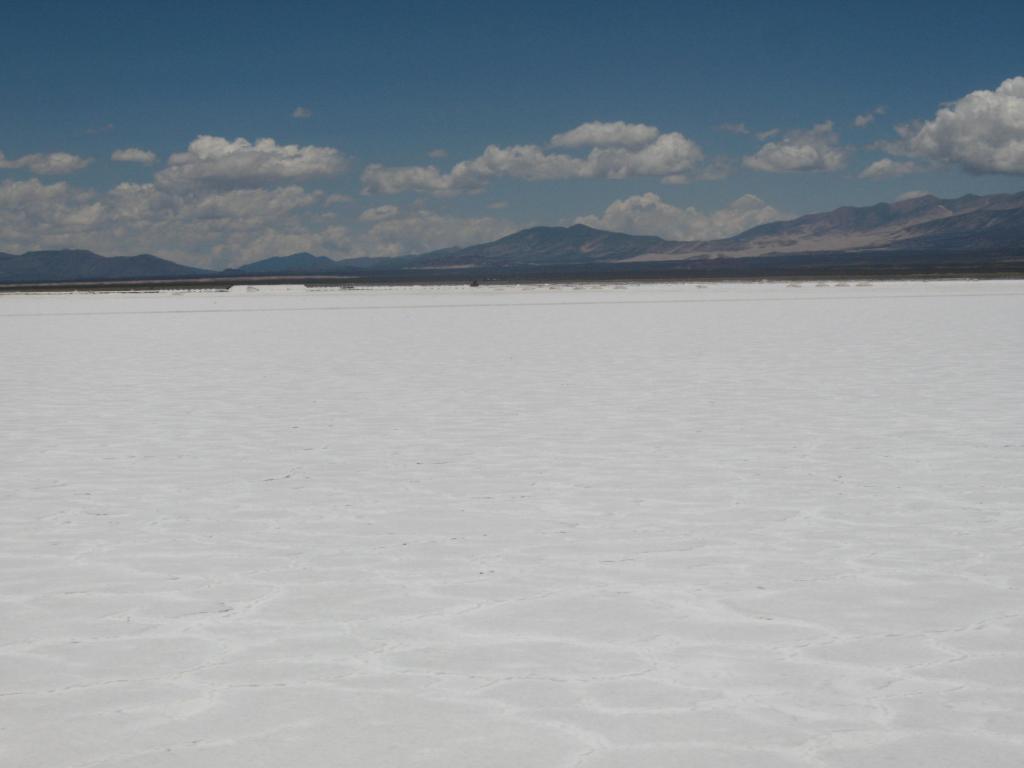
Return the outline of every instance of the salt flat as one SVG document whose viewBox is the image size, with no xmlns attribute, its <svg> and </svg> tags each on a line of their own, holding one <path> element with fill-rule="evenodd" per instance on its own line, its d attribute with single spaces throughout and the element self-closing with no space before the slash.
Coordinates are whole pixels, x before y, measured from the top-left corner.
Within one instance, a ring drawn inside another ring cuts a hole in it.
<svg viewBox="0 0 1024 768">
<path fill-rule="evenodd" d="M 420 766 L 629 768 L 837 766 L 1020 767 L 1024 750 L 1024 281 L 873 284 L 438 288 L 343 291 L 0 296 L 0 765 L 25 768 Z"/>
</svg>

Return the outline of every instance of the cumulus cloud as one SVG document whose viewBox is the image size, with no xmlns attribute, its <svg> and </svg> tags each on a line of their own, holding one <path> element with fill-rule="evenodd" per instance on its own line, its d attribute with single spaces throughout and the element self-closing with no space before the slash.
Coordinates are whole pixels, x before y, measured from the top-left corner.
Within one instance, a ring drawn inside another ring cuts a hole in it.
<svg viewBox="0 0 1024 768">
<path fill-rule="evenodd" d="M 46 184 L 36 179 L 0 184 L 0 250 L 12 252 L 51 247 L 86 247 L 109 255 L 155 251 L 166 256 L 202 266 L 224 266 L 246 255 L 282 255 L 259 252 L 259 242 L 269 242 L 270 235 L 319 236 L 305 213 L 318 204 L 322 193 L 306 191 L 295 185 L 266 189 L 202 190 L 177 191 L 152 184 L 123 183 L 105 193 L 77 189 L 64 182 Z"/>
<path fill-rule="evenodd" d="M 442 193 L 451 189 L 454 185 L 454 180 L 448 175 L 444 174 L 435 166 L 394 166 L 390 167 L 379 164 L 370 164 L 362 171 L 363 194 L 396 194 L 407 190 L 428 191 Z"/>
<path fill-rule="evenodd" d="M 192 141 L 185 152 L 172 154 L 168 160 L 167 166 L 156 175 L 157 183 L 166 186 L 192 186 L 199 185 L 224 188 L 254 186 L 295 181 L 320 176 L 328 176 L 343 172 L 347 166 L 347 158 L 336 149 L 329 147 L 282 145 L 268 137 L 251 142 L 241 137 L 231 141 L 221 137 L 202 135 Z"/>
<path fill-rule="evenodd" d="M 64 181 L 53 183 L 32 180 L 0 182 L 0 251 L 16 253 L 39 248 L 83 247 L 109 255 L 150 252 L 188 264 L 218 268 L 302 250 L 338 258 L 358 256 L 392 256 L 493 239 L 517 229 L 512 223 L 491 217 L 460 218 L 422 210 L 403 215 L 395 205 L 371 209 L 350 227 L 339 224 L 326 206 L 330 196 L 294 185 L 248 188 L 173 187 L 154 183 L 121 183 L 106 193 L 77 189 Z"/>
<path fill-rule="evenodd" d="M 898 129 L 902 138 L 892 149 L 914 156 L 925 157 L 941 163 L 957 165 L 972 173 L 1024 174 L 1024 75 L 1005 80 L 997 89 L 975 91 L 940 109 L 932 119 L 919 124 L 902 126 Z"/>
<path fill-rule="evenodd" d="M 754 154 L 743 158 L 743 164 L 750 168 L 767 172 L 834 171 L 844 167 L 849 152 L 846 148 L 839 146 L 838 137 L 833 128 L 833 124 L 829 121 L 815 125 L 810 131 L 791 131 L 779 140 L 766 143 Z"/>
<path fill-rule="evenodd" d="M 567 132 L 558 134 L 551 138 L 550 142 L 553 147 L 573 148 L 603 146 L 621 146 L 634 147 L 649 144 L 659 136 L 660 132 L 656 127 L 638 123 L 634 124 L 621 121 L 611 122 L 594 121 L 582 124 Z"/>
<path fill-rule="evenodd" d="M 299 106 L 294 109 L 292 113 L 292 117 L 296 119 L 306 119 L 310 118 L 313 114 L 311 110 L 303 106 Z"/>
<path fill-rule="evenodd" d="M 886 110 L 885 106 L 879 106 L 868 112 L 857 116 L 856 116 L 853 122 L 854 126 L 859 128 L 868 126 L 875 121 L 876 117 L 885 114 Z"/>
<path fill-rule="evenodd" d="M 318 192 L 310 192 L 296 185 L 268 189 L 257 188 L 222 191 L 174 200 L 180 211 L 189 219 L 211 220 L 215 219 L 230 220 L 233 226 L 240 223 L 244 226 L 250 223 L 258 224 L 261 218 L 271 219 L 313 205 L 322 195 Z"/>
<path fill-rule="evenodd" d="M 702 165 L 695 177 L 697 180 L 708 181 L 715 181 L 724 179 L 731 175 L 734 170 L 736 162 L 733 158 L 718 156 L 711 159 Z M 663 182 L 671 183 L 666 177 Z"/>
<path fill-rule="evenodd" d="M 632 176 L 660 176 L 681 173 L 694 168 L 703 158 L 703 154 L 696 144 L 679 133 L 675 132 L 661 135 L 653 142 L 637 150 L 615 149 L 594 149 L 586 159 L 584 176 L 594 176 L 610 178 L 624 178 Z"/>
<path fill-rule="evenodd" d="M 399 212 L 399 207 L 392 205 L 383 205 L 365 210 L 360 214 L 359 219 L 362 221 L 379 221 L 395 217 Z"/>
<path fill-rule="evenodd" d="M 47 185 L 36 179 L 30 179 L 26 181 L 3 181 L 0 185 L 0 203 L 12 209 L 17 208 L 25 203 L 49 203 L 67 198 L 71 189 L 67 183 L 62 181 Z"/>
<path fill-rule="evenodd" d="M 24 181 L 5 181 L 0 184 L 0 251 L 17 252 L 52 245 L 60 247 L 74 244 L 80 235 L 91 230 L 102 216 L 102 206 L 92 193 L 76 190 L 64 181 L 47 184 L 34 178 Z"/>
<path fill-rule="evenodd" d="M 156 162 L 157 158 L 156 154 L 151 151 L 135 148 L 125 148 L 116 150 L 111 155 L 111 160 L 122 162 L 129 162 L 150 165 Z"/>
<path fill-rule="evenodd" d="M 650 192 L 615 201 L 599 216 L 591 215 L 578 218 L 576 222 L 597 228 L 633 234 L 655 235 L 672 240 L 704 240 L 729 237 L 757 225 L 786 218 L 788 216 L 753 195 L 743 195 L 725 208 L 709 213 L 702 212 L 693 207 L 680 208 L 665 202 L 656 194 Z"/>
<path fill-rule="evenodd" d="M 4 154 L 0 151 L 0 169 L 27 169 L 38 175 L 61 175 L 71 173 L 83 169 L 93 161 L 89 158 L 84 158 L 73 154 L 62 152 L 29 154 L 16 159 L 7 160 Z"/>
<path fill-rule="evenodd" d="M 77 156 L 69 153 L 57 152 L 58 153 L 38 154 L 28 155 L 19 159 L 16 163 L 29 169 L 34 173 L 42 175 L 55 175 L 71 173 L 83 169 L 91 163 L 91 159 Z"/>
<path fill-rule="evenodd" d="M 495 178 L 506 177 L 534 180 L 585 178 L 619 179 L 636 176 L 666 176 L 683 173 L 696 167 L 704 157 L 701 150 L 694 142 L 677 132 L 659 134 L 642 146 L 614 146 L 609 134 L 602 137 L 589 126 L 620 126 L 632 130 L 638 125 L 623 124 L 586 124 L 559 136 L 567 136 L 585 128 L 589 133 L 589 141 L 603 140 L 607 145 L 595 146 L 585 155 L 549 152 L 536 145 L 521 145 L 505 147 L 490 145 L 478 157 L 457 163 L 446 173 L 434 166 L 409 166 L 389 167 L 373 163 L 364 169 L 362 176 L 364 194 L 393 194 L 410 190 L 449 194 L 480 190 Z M 579 137 L 565 141 L 583 141 Z"/>
<path fill-rule="evenodd" d="M 883 158 L 872 163 L 863 170 L 859 175 L 860 178 L 877 178 L 904 175 L 913 172 L 917 170 L 913 162 L 907 161 L 903 162 L 894 160 L 890 158 Z"/>
<path fill-rule="evenodd" d="M 121 183 L 104 197 L 107 222 L 121 231 L 172 243 L 171 247 L 178 250 L 192 238 L 197 242 L 220 235 L 228 236 L 261 231 L 269 227 L 287 227 L 301 222 L 289 220 L 290 216 L 317 203 L 322 193 L 307 191 L 296 185 L 265 189 L 260 188 L 192 191 L 182 193 L 152 184 Z"/>
</svg>

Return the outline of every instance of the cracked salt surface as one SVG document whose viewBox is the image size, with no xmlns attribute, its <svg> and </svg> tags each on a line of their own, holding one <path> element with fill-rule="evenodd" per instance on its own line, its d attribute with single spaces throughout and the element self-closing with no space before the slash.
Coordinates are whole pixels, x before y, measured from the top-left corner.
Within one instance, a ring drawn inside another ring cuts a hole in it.
<svg viewBox="0 0 1024 768">
<path fill-rule="evenodd" d="M 1024 281 L 873 284 L 439 288 L 339 291 L 0 296 L 0 764 L 19 768 L 300 766 L 719 767 L 1020 766 L 1024 763 Z"/>
</svg>

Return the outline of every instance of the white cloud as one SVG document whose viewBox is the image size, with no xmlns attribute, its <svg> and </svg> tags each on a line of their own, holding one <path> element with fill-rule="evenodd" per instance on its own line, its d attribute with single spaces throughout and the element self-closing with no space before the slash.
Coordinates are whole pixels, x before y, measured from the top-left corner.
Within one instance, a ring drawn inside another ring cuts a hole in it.
<svg viewBox="0 0 1024 768">
<path fill-rule="evenodd" d="M 313 146 L 279 145 L 272 139 L 266 138 L 251 142 L 241 137 L 231 141 L 221 137 L 202 135 L 191 142 L 186 152 L 171 154 L 166 167 L 156 175 L 157 184 L 168 186 L 191 186 L 200 185 L 224 188 L 254 186 L 271 183 L 278 183 L 341 173 L 347 168 L 347 158 L 334 148 Z"/>
<path fill-rule="evenodd" d="M 102 208 L 92 193 L 76 190 L 65 181 L 45 184 L 34 178 L 24 181 L 0 181 L 0 251 L 16 253 L 26 250 L 50 246 L 61 247 L 75 245 L 79 236 L 91 229 L 102 214 Z"/>
<path fill-rule="evenodd" d="M 432 192 L 436 194 L 454 194 L 481 189 L 495 178 L 508 177 L 530 180 L 589 178 L 619 179 L 636 176 L 666 176 L 680 174 L 697 166 L 703 158 L 700 147 L 678 132 L 662 134 L 642 147 L 604 146 L 593 147 L 585 156 L 547 151 L 536 145 L 523 145 L 504 147 L 489 145 L 479 157 L 457 163 L 446 173 L 433 166 L 388 167 L 373 163 L 364 169 L 362 176 L 364 194 L 393 194 L 409 190 Z"/>
<path fill-rule="evenodd" d="M 44 154 L 34 154 L 23 157 L 18 162 L 26 166 L 34 173 L 44 175 L 54 175 L 71 173 L 82 169 L 90 164 L 93 160 L 62 152 Z"/>
<path fill-rule="evenodd" d="M 13 160 L 7 160 L 4 154 L 0 151 L 0 169 L 18 169 L 27 168 L 33 173 L 40 175 L 61 175 L 71 173 L 83 169 L 91 163 L 91 159 L 63 152 L 29 154 Z"/>
<path fill-rule="evenodd" d="M 306 250 L 322 241 L 323 231 L 311 225 L 308 213 L 321 197 L 320 193 L 307 191 L 295 185 L 267 189 L 191 190 L 183 193 L 151 184 L 125 184 L 117 186 L 103 198 L 104 214 L 87 246 L 102 252 L 148 251 L 202 266 L 221 267 L 251 260 Z"/>
<path fill-rule="evenodd" d="M 250 229 L 273 223 L 286 215 L 312 206 L 320 200 L 321 193 L 307 191 L 296 185 L 264 189 L 260 188 L 192 191 L 181 193 L 175 190 L 170 191 L 154 184 L 140 184 L 122 183 L 113 189 L 107 196 L 111 219 L 124 225 L 148 227 L 156 223 L 168 223 L 177 226 L 184 222 L 204 226 L 215 223 L 217 228 Z"/>
<path fill-rule="evenodd" d="M 856 116 L 853 122 L 854 126 L 859 128 L 868 126 L 875 121 L 876 117 L 886 113 L 886 108 L 883 106 L 879 106 L 868 112 L 857 116 Z"/>
<path fill-rule="evenodd" d="M 73 188 L 65 182 L 45 184 L 36 179 L 0 183 L 0 250 L 11 252 L 54 247 L 84 247 L 109 255 L 150 252 L 202 266 L 224 266 L 250 256 L 282 255 L 258 250 L 278 235 L 319 239 L 323 231 L 312 225 L 308 214 L 323 195 L 318 192 L 308 192 L 295 185 L 268 189 L 186 190 L 169 189 L 153 184 L 123 183 L 103 194 Z"/>
<path fill-rule="evenodd" d="M 26 181 L 6 181 L 0 182 L 0 202 L 6 207 L 13 209 L 27 203 L 40 202 L 46 204 L 67 198 L 71 187 L 65 182 L 58 182 L 48 185 L 44 184 L 37 179 L 30 179 Z"/>
<path fill-rule="evenodd" d="M 532 145 L 501 147 L 491 145 L 481 155 L 473 160 L 456 163 L 448 177 L 455 187 L 478 188 L 493 177 L 504 176 L 534 180 L 568 178 L 580 175 L 583 161 L 573 156 L 555 153 L 547 154 L 539 147 Z"/>
<path fill-rule="evenodd" d="M 705 181 L 713 181 L 725 179 L 732 174 L 735 166 L 735 162 L 732 158 L 720 156 L 715 157 L 704 163 L 695 178 Z M 662 182 L 668 182 L 667 178 Z"/>
<path fill-rule="evenodd" d="M 838 145 L 838 137 L 833 128 L 833 124 L 829 121 L 814 126 L 810 131 L 793 131 L 786 134 L 781 140 L 766 143 L 753 155 L 743 158 L 743 164 L 752 169 L 766 172 L 835 171 L 844 167 L 849 150 Z"/>
<path fill-rule="evenodd" d="M 425 210 L 421 210 L 404 216 L 379 221 L 355 244 L 355 252 L 376 256 L 395 256 L 491 241 L 511 233 L 519 228 L 510 222 L 490 217 L 472 218 L 451 217 Z"/>
<path fill-rule="evenodd" d="M 307 108 L 302 106 L 297 106 L 293 111 L 291 116 L 296 119 L 306 119 L 310 118 L 313 114 L 311 110 Z"/>
<path fill-rule="evenodd" d="M 111 155 L 111 160 L 122 162 L 129 162 L 150 165 L 156 162 L 157 158 L 156 154 L 151 151 L 135 148 L 125 148 L 116 150 Z"/>
<path fill-rule="evenodd" d="M 924 191 L 914 190 L 903 193 L 896 198 L 896 202 L 900 202 L 921 197 L 929 196 L 931 193 Z"/>
<path fill-rule="evenodd" d="M 907 161 L 903 162 L 894 160 L 890 158 L 883 158 L 872 163 L 863 170 L 859 175 L 860 178 L 877 178 L 903 175 L 914 172 L 917 170 L 913 162 Z"/>
<path fill-rule="evenodd" d="M 431 150 L 427 153 L 430 158 L 435 159 L 441 159 L 446 158 L 448 154 L 447 150 L 440 148 L 436 148 Z"/>
<path fill-rule="evenodd" d="M 718 126 L 718 129 L 725 132 L 740 135 L 747 135 L 751 133 L 750 129 L 743 123 L 723 123 Z"/>
<path fill-rule="evenodd" d="M 788 217 L 754 195 L 744 195 L 725 208 L 708 214 L 691 207 L 680 208 L 665 202 L 656 194 L 650 192 L 615 201 L 599 216 L 592 215 L 579 218 L 575 221 L 596 228 L 633 234 L 655 235 L 672 240 L 706 240 L 732 236 L 757 225 Z"/>
<path fill-rule="evenodd" d="M 335 214 L 324 206 L 330 196 L 295 185 L 227 189 L 168 186 L 155 183 L 122 183 L 106 193 L 77 189 L 63 181 L 48 184 L 36 179 L 0 182 L 0 251 L 18 253 L 39 248 L 81 247 L 108 255 L 150 252 L 188 264 L 218 268 L 303 250 L 336 258 L 359 256 L 391 256 L 491 240 L 519 228 L 510 222 L 488 217 L 465 219 L 422 210 L 402 215 L 396 206 L 380 206 L 365 213 L 352 229 L 335 221 Z"/>
<path fill-rule="evenodd" d="M 371 164 L 365 167 L 361 176 L 364 194 L 396 194 L 407 190 L 430 191 L 437 193 L 445 192 L 453 187 L 453 180 L 433 166 L 397 166 L 389 167 L 379 164 Z"/>
<path fill-rule="evenodd" d="M 190 219 L 228 219 L 234 223 L 257 224 L 261 218 L 271 219 L 298 209 L 312 206 L 322 195 L 318 192 L 310 192 L 297 185 L 268 189 L 253 188 L 222 191 L 186 198 L 181 204 L 181 210 Z"/>
<path fill-rule="evenodd" d="M 235 266 L 274 256 L 287 255 L 298 252 L 309 252 L 318 255 L 338 256 L 346 254 L 352 233 L 345 227 L 336 225 L 320 230 L 302 230 L 292 231 L 273 229 L 264 230 L 255 237 L 246 236 L 238 239 L 230 248 L 244 255 L 232 259 L 231 264 Z"/>
<path fill-rule="evenodd" d="M 660 135 L 654 142 L 637 150 L 615 149 L 596 149 L 591 152 L 586 161 L 587 172 L 583 175 L 611 178 L 624 178 L 632 176 L 661 176 L 682 173 L 695 167 L 703 158 L 703 154 L 696 144 L 679 133 L 674 132 Z"/>
<path fill-rule="evenodd" d="M 780 134 L 781 130 L 777 128 L 763 131 L 756 134 L 756 138 L 760 141 L 764 141 Z"/>
<path fill-rule="evenodd" d="M 632 124 L 621 121 L 611 122 L 594 121 L 582 124 L 567 132 L 558 134 L 552 137 L 550 142 L 552 146 L 570 148 L 605 146 L 623 146 L 632 147 L 643 146 L 652 142 L 659 136 L 660 132 L 656 127 L 643 124 Z"/>
<path fill-rule="evenodd" d="M 926 157 L 939 162 L 958 165 L 972 173 L 1024 174 L 1024 77 L 1019 76 L 1005 80 L 996 90 L 977 90 L 938 110 L 934 118 L 919 124 L 899 127 L 902 139 L 893 149 L 914 156 Z"/>
<path fill-rule="evenodd" d="M 397 216 L 399 212 L 399 207 L 392 205 L 383 205 L 365 210 L 360 214 L 359 219 L 362 221 L 369 221 L 373 222 L 388 219 Z"/>
</svg>

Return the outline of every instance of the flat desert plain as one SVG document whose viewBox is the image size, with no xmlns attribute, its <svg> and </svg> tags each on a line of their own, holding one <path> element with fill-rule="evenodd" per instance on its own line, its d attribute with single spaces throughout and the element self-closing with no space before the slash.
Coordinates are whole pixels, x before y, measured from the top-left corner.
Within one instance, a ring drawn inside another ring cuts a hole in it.
<svg viewBox="0 0 1024 768">
<path fill-rule="evenodd" d="M 728 768 L 1021 767 L 1024 749 L 1024 281 L 485 287 L 0 296 L 0 764 L 18 768 L 406 768 Z"/>
</svg>

